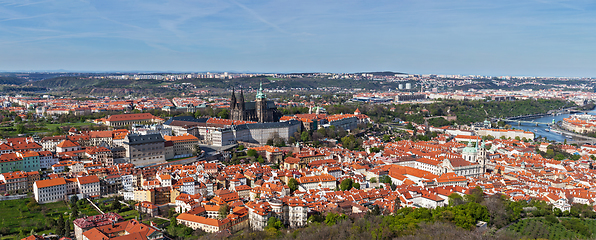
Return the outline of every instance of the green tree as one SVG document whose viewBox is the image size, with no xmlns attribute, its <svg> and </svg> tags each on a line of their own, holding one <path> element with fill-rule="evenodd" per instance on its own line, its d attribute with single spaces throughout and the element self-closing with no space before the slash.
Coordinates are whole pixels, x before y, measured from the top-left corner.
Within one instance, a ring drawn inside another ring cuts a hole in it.
<svg viewBox="0 0 596 240">
<path fill-rule="evenodd" d="M 70 205 L 72 206 L 76 205 L 76 204 L 79 199 L 77 195 L 75 195 L 71 197 L 70 200 Z"/>
<path fill-rule="evenodd" d="M 331 212 L 327 214 L 324 223 L 325 223 L 329 226 L 332 226 L 338 223 L 343 220 L 347 219 L 347 216 L 343 214 L 339 215 L 340 214 L 332 213 Z"/>
<path fill-rule="evenodd" d="M 67 219 L 66 219 L 64 231 L 64 237 L 70 238 L 70 221 Z"/>
<path fill-rule="evenodd" d="M 277 230 L 283 228 L 283 223 L 281 221 L 274 217 L 270 217 L 267 222 L 267 224 L 266 228 L 273 228 Z"/>
<path fill-rule="evenodd" d="M 292 192 L 296 191 L 298 188 L 299 183 L 298 182 L 295 178 L 290 178 L 290 180 L 288 182 L 288 186 Z"/>
<path fill-rule="evenodd" d="M 340 190 L 345 191 L 350 190 L 352 187 L 353 182 L 352 179 L 348 178 L 344 179 L 340 184 Z"/>
<path fill-rule="evenodd" d="M 119 212 L 121 207 L 121 204 L 119 200 L 115 199 L 114 200 L 111 206 L 111 209 L 117 211 L 115 212 Z"/>
<path fill-rule="evenodd" d="M 202 151 L 199 145 L 197 144 L 196 143 L 193 147 L 193 154 L 195 155 L 199 155 L 201 152 Z"/>
<path fill-rule="evenodd" d="M 22 122 L 22 118 L 21 117 L 17 115 L 14 120 L 15 123 L 19 123 Z"/>
<path fill-rule="evenodd" d="M 462 196 L 457 193 L 453 193 L 448 196 L 449 207 L 450 206 L 456 206 L 464 203 L 463 198 Z"/>
<path fill-rule="evenodd" d="M 358 182 L 354 182 L 352 185 L 352 187 L 356 189 L 360 189 L 360 184 Z"/>
<path fill-rule="evenodd" d="M 221 204 L 218 212 L 218 215 L 219 219 L 223 219 L 226 218 L 229 213 L 230 209 L 230 208 L 227 204 L 223 204 L 222 206 Z"/>
<path fill-rule="evenodd" d="M 385 134 L 387 135 L 384 135 L 382 140 L 384 141 L 382 142 L 390 142 L 391 140 L 391 135 Z"/>
<path fill-rule="evenodd" d="M 310 136 L 308 132 L 307 131 L 303 131 L 301 134 L 301 141 L 304 142 L 308 142 L 310 140 Z"/>
<path fill-rule="evenodd" d="M 222 110 L 216 115 L 220 118 L 224 119 L 228 119 L 229 117 L 229 113 L 228 109 L 224 109 Z"/>
<path fill-rule="evenodd" d="M 379 182 L 382 183 L 390 184 L 392 182 L 390 177 L 387 175 L 383 175 L 385 176 L 382 176 L 379 178 Z"/>
<path fill-rule="evenodd" d="M 63 236 L 65 231 L 65 220 L 62 213 L 61 215 L 60 213 L 57 223 L 56 233 L 60 236 Z"/>
<path fill-rule="evenodd" d="M 247 152 L 247 156 L 254 157 L 256 157 L 258 153 L 257 152 L 255 149 L 249 149 Z"/>
<path fill-rule="evenodd" d="M 16 132 L 19 134 L 21 134 L 25 133 L 26 130 L 24 125 L 22 124 L 18 124 L 16 127 Z"/>
<path fill-rule="evenodd" d="M 371 184 L 372 183 L 376 183 L 377 181 L 378 180 L 374 177 L 369 180 Z"/>
</svg>

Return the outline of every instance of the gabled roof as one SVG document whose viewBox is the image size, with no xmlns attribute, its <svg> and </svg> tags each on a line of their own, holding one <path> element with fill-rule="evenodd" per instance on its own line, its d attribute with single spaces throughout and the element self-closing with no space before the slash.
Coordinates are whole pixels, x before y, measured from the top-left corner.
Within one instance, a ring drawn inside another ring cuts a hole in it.
<svg viewBox="0 0 596 240">
<path fill-rule="evenodd" d="M 64 148 L 71 147 L 76 147 L 81 145 L 76 142 L 74 142 L 70 140 L 63 140 L 63 141 L 59 143 L 56 147 Z"/>
</svg>

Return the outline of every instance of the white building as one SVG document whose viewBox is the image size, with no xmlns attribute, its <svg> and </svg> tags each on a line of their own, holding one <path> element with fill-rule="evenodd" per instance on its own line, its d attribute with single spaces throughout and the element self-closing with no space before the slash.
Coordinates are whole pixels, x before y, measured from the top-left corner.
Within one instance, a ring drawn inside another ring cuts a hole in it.
<svg viewBox="0 0 596 240">
<path fill-rule="evenodd" d="M 67 189 L 66 182 L 64 178 L 56 178 L 52 179 L 49 179 L 36 181 L 33 186 L 34 196 L 36 201 L 40 204 L 65 200 L 66 193 Z"/>
<path fill-rule="evenodd" d="M 40 160 L 40 168 L 43 169 L 51 169 L 53 165 L 59 163 L 58 158 L 57 158 L 49 151 L 40 151 L 42 152 L 38 152 Z"/>
<path fill-rule="evenodd" d="M 328 188 L 332 190 L 336 189 L 336 178 L 328 174 L 321 174 L 323 175 L 310 176 L 302 177 L 298 179 L 299 185 L 299 189 L 302 191 L 306 191 L 312 189 Z"/>
<path fill-rule="evenodd" d="M 99 178 L 95 175 L 90 175 L 92 176 L 78 177 L 77 180 L 77 184 L 79 191 L 80 194 L 83 194 L 84 197 L 96 197 L 101 195 L 100 183 Z"/>
</svg>

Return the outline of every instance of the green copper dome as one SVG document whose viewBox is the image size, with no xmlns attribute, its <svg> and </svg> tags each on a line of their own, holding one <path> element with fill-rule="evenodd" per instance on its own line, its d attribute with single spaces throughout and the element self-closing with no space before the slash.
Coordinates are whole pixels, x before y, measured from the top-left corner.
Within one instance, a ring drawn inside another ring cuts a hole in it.
<svg viewBox="0 0 596 240">
<path fill-rule="evenodd" d="M 476 154 L 477 153 L 477 149 L 476 148 L 472 146 L 472 142 L 469 142 L 468 146 L 463 149 L 462 153 Z"/>
</svg>

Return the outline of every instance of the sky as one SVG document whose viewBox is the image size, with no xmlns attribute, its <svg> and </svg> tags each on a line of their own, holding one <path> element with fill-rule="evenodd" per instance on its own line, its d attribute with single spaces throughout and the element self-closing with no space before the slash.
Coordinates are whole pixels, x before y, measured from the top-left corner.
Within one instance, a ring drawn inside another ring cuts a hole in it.
<svg viewBox="0 0 596 240">
<path fill-rule="evenodd" d="M 332 1 L 324 0 L 274 0 L 270 1 L 250 0 L 181 1 L 173 0 L 0 0 L 0 71 L 168 71 L 191 72 L 219 71 L 242 72 L 338 72 L 392 71 L 416 74 L 438 74 L 585 77 L 596 77 L 596 0 L 564 0 L 468 0 L 388 0 L 361 1 L 351 0 Z"/>
</svg>

